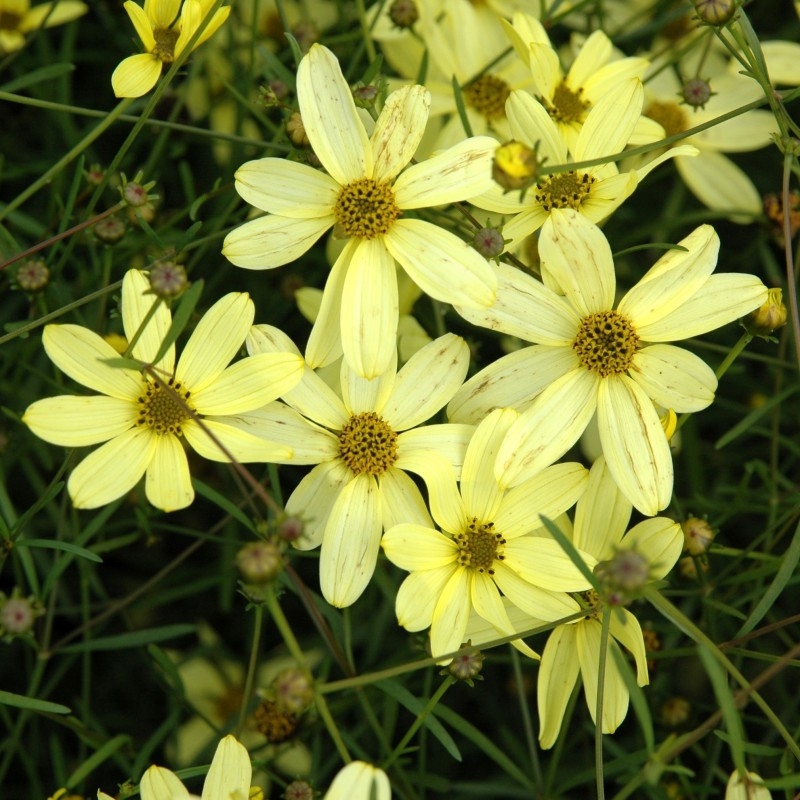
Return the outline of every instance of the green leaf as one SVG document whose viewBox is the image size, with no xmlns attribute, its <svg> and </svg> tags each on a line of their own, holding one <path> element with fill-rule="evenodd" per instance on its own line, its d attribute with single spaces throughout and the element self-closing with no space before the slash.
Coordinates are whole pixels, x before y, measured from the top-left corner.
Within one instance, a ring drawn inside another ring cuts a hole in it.
<svg viewBox="0 0 800 800">
<path fill-rule="evenodd" d="M 24 88 L 28 88 L 39 83 L 46 83 L 58 77 L 72 72 L 75 68 L 74 64 L 64 63 L 59 63 L 43 67 L 26 73 L 0 86 L 0 90 L 7 92 L 16 92 Z"/>
<path fill-rule="evenodd" d="M 67 714 L 71 713 L 71 709 L 63 705 L 0 690 L 0 703 L 10 706 L 36 711 L 58 714 Z"/>
<path fill-rule="evenodd" d="M 715 444 L 716 449 L 721 449 L 752 428 L 755 424 L 759 420 L 787 398 L 799 391 L 800 391 L 800 384 L 794 383 L 793 385 L 766 400 L 763 404 L 751 412 L 725 434 L 718 439 Z"/>
<path fill-rule="evenodd" d="M 253 533 L 257 532 L 256 531 L 253 520 L 249 517 L 229 499 L 222 494 L 196 478 L 192 478 L 192 484 L 198 494 L 209 500 Z"/>
<path fill-rule="evenodd" d="M 58 652 L 65 653 L 74 652 L 109 651 L 141 647 L 153 643 L 195 633 L 196 626 L 188 624 L 175 624 L 90 640 L 61 648 Z"/>
<path fill-rule="evenodd" d="M 120 734 L 107 742 L 76 768 L 66 781 L 67 788 L 71 788 L 76 786 L 98 768 L 103 762 L 107 760 L 122 747 L 130 742 L 130 737 L 125 734 Z"/>
<path fill-rule="evenodd" d="M 199 300 L 203 290 L 204 280 L 198 280 L 190 285 L 181 297 L 175 311 L 171 325 L 152 363 L 157 363 L 174 343 L 187 324 Z"/>
<path fill-rule="evenodd" d="M 390 680 L 376 682 L 375 686 L 395 700 L 415 716 L 419 716 L 425 708 L 427 701 L 416 697 L 396 681 Z M 441 723 L 433 715 L 434 711 L 429 714 L 422 723 L 450 754 L 457 761 L 462 761 L 462 756 L 455 742 Z"/>
<path fill-rule="evenodd" d="M 44 548 L 64 551 L 96 563 L 102 563 L 102 558 L 93 552 L 86 549 L 70 543 L 57 540 L 35 539 L 20 539 L 17 543 L 18 547 Z"/>
</svg>

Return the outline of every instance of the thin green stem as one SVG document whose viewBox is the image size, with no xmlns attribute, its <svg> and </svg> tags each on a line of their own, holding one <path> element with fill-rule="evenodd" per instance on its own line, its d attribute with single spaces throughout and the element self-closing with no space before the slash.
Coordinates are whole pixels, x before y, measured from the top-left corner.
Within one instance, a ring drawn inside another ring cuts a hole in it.
<svg viewBox="0 0 800 800">
<path fill-rule="evenodd" d="M 602 614 L 600 645 L 598 668 L 598 681 L 595 714 L 595 769 L 597 793 L 598 800 L 605 800 L 603 757 L 603 721 L 605 678 L 607 665 L 610 625 L 611 611 L 609 610 Z"/>
<path fill-rule="evenodd" d="M 255 603 L 254 608 L 255 613 L 253 639 L 251 646 L 241 706 L 236 731 L 237 738 L 241 738 L 241 733 L 244 727 L 248 712 L 253 689 L 258 662 L 263 621 L 263 606 Z"/>
</svg>

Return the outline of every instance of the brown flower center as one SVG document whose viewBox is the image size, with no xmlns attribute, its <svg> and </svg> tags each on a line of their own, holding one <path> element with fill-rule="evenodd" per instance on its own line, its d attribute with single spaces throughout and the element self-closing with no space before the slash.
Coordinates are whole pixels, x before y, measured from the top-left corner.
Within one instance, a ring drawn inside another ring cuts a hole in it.
<svg viewBox="0 0 800 800">
<path fill-rule="evenodd" d="M 397 433 L 376 412 L 363 412 L 352 416 L 339 434 L 339 457 L 356 474 L 367 473 L 374 476 L 380 476 L 393 466 L 397 458 Z"/>
<path fill-rule="evenodd" d="M 140 426 L 147 426 L 154 430 L 158 435 L 169 434 L 180 435 L 182 423 L 191 417 L 187 407 L 194 411 L 189 402 L 190 392 L 182 387 L 182 384 L 171 378 L 163 385 L 147 380 L 144 394 L 138 398 L 139 414 L 136 424 Z"/>
<path fill-rule="evenodd" d="M 566 78 L 563 78 L 555 90 L 551 101 L 545 104 L 549 113 L 554 121 L 566 123 L 581 122 L 584 114 L 590 108 L 590 103 L 582 98 L 583 86 L 574 91 L 566 84 Z"/>
<path fill-rule="evenodd" d="M 502 535 L 494 530 L 494 522 L 479 523 L 477 518 L 473 518 L 465 530 L 453 537 L 459 549 L 458 560 L 460 565 L 472 568 L 480 573 L 486 572 L 490 575 L 494 575 L 493 563 L 497 560 L 502 561 L 505 557 L 502 553 L 502 547 L 506 542 Z"/>
<path fill-rule="evenodd" d="M 22 15 L 8 10 L 0 10 L 0 30 L 17 31 L 22 20 Z"/>
<path fill-rule="evenodd" d="M 571 170 L 566 172 L 553 174 L 542 182 L 536 184 L 535 198 L 542 206 L 544 210 L 548 212 L 555 208 L 571 208 L 577 211 L 591 191 L 591 187 L 595 182 L 595 178 L 587 173 L 581 173 Z"/>
<path fill-rule="evenodd" d="M 582 366 L 602 377 L 621 374 L 627 371 L 636 352 L 639 342 L 639 338 L 632 324 L 615 310 L 591 314 L 583 318 L 572 346 L 575 351 Z"/>
<path fill-rule="evenodd" d="M 340 190 L 334 208 L 334 215 L 344 235 L 349 238 L 372 239 L 388 233 L 401 211 L 396 204 L 394 194 L 388 181 L 379 183 L 370 178 L 362 178 L 349 183 Z"/>
<path fill-rule="evenodd" d="M 180 34 L 180 31 L 169 28 L 155 28 L 153 33 L 156 44 L 152 52 L 164 63 L 168 64 L 173 62 L 175 57 L 174 49 Z"/>
<path fill-rule="evenodd" d="M 644 115 L 658 122 L 664 129 L 667 137 L 672 136 L 683 132 L 689 128 L 686 112 L 682 109 L 678 103 L 654 101 L 643 111 Z"/>
<path fill-rule="evenodd" d="M 466 103 L 484 117 L 490 123 L 497 119 L 505 118 L 505 104 L 511 92 L 510 88 L 505 81 L 495 76 L 489 74 L 481 76 L 463 89 L 463 95 Z"/>
</svg>

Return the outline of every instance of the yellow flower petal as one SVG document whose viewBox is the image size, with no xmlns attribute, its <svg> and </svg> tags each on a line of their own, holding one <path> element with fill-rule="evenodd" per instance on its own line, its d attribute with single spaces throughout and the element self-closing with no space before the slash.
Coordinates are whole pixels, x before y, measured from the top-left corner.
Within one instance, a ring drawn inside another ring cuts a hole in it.
<svg viewBox="0 0 800 800">
<path fill-rule="evenodd" d="M 192 503 L 194 496 L 187 458 L 180 440 L 172 434 L 157 436 L 158 440 L 152 458 L 147 468 L 145 488 L 148 500 L 154 506 L 168 512 L 187 507 Z"/>
<path fill-rule="evenodd" d="M 138 416 L 138 410 L 135 403 L 117 398 L 102 396 L 81 397 L 75 396 L 59 396 L 36 401 L 25 411 L 22 420 L 38 437 L 53 444 L 69 447 L 79 447 L 101 443 L 123 433 L 134 425 Z"/>
<path fill-rule="evenodd" d="M 147 53 L 131 56 L 123 60 L 113 72 L 111 81 L 115 96 L 119 98 L 127 97 L 132 98 L 139 97 L 150 91 L 156 84 L 161 74 L 162 62 L 157 56 Z"/>
</svg>

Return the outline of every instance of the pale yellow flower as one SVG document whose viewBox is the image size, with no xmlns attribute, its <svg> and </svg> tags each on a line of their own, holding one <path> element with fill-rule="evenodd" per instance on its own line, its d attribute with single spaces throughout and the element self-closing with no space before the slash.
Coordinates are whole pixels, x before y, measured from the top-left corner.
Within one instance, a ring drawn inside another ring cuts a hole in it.
<svg viewBox="0 0 800 800">
<path fill-rule="evenodd" d="M 589 588 L 589 583 L 556 542 L 543 530 L 540 515 L 555 519 L 573 505 L 585 488 L 587 472 L 580 464 L 567 463 L 547 467 L 513 489 L 494 476 L 493 463 L 504 436 L 519 416 L 513 409 L 497 409 L 479 424 L 467 448 L 458 490 L 454 471 L 432 457 L 426 468 L 432 515 L 442 532 L 425 525 L 406 523 L 388 529 L 381 544 L 389 561 L 410 573 L 397 592 L 396 609 L 399 623 L 412 632 L 430 628 L 431 654 L 437 658 L 457 650 L 463 643 L 473 610 L 503 635 L 516 633 L 503 602 L 503 595 L 521 610 L 551 622 L 579 611 L 579 605 L 564 592 Z M 593 556 L 585 554 L 587 562 L 594 566 Z"/>
<path fill-rule="evenodd" d="M 639 686 L 649 683 L 645 646 L 641 628 L 635 616 L 623 607 L 605 608 L 602 600 L 592 591 L 584 599 L 592 612 L 578 620 L 556 627 L 551 633 L 542 654 L 537 686 L 541 747 L 552 747 L 558 736 L 569 700 L 580 671 L 587 706 L 594 722 L 599 684 L 599 671 L 602 619 L 604 613 L 610 614 L 610 635 L 606 654 L 602 730 L 605 734 L 614 732 L 626 716 L 629 703 L 629 693 L 612 651 L 618 649 L 617 641 L 634 655 Z M 570 538 L 579 551 L 588 553 L 596 559 L 595 574 L 599 576 L 603 567 L 610 563 L 609 571 L 615 580 L 614 591 L 629 582 L 640 591 L 647 583 L 662 579 L 670 570 L 680 555 L 683 545 L 681 526 L 670 519 L 661 517 L 644 520 L 625 533 L 633 508 L 617 487 L 602 456 L 591 468 L 586 492 L 577 502 L 574 527 Z M 517 621 L 525 627 L 533 627 L 526 621 Z"/>
<path fill-rule="evenodd" d="M 496 143 L 487 137 L 475 137 L 404 170 L 416 150 L 425 129 L 429 103 L 428 92 L 421 86 L 405 87 L 389 95 L 370 139 L 356 110 L 352 94 L 333 53 L 315 44 L 300 63 L 297 81 L 298 98 L 306 134 L 327 173 L 286 159 L 267 158 L 247 163 L 236 172 L 236 188 L 245 200 L 270 214 L 245 223 L 226 237 L 222 253 L 240 268 L 269 269 L 298 259 L 334 223 L 349 240 L 330 272 L 320 311 L 309 339 L 305 357 L 314 368 L 330 363 L 341 355 L 366 379 L 380 375 L 394 358 L 398 311 L 396 261 L 422 290 L 436 299 L 472 306 L 488 306 L 494 299 L 495 278 L 491 265 L 468 244 L 439 226 L 403 213 L 462 200 L 489 189 L 491 155 Z"/>
<path fill-rule="evenodd" d="M 329 789 L 324 796 L 324 800 L 391 800 L 391 787 L 388 777 L 383 770 L 372 765 L 361 761 L 353 761 L 340 770 L 337 774 Z"/>
<path fill-rule="evenodd" d="M 304 520 L 304 535 L 294 543 L 300 550 L 320 547 L 320 583 L 324 598 L 337 607 L 349 606 L 362 594 L 374 572 L 383 529 L 404 521 L 431 523 L 424 501 L 408 470 L 430 481 L 429 465 L 435 457 L 459 471 L 473 426 L 450 424 L 421 425 L 446 405 L 461 384 L 468 368 L 469 350 L 463 339 L 448 333 L 420 349 L 398 372 L 393 361 L 384 373 L 369 382 L 342 360 L 340 393 L 334 391 L 309 367 L 299 385 L 283 394 L 283 400 L 237 417 L 240 430 L 291 446 L 294 455 L 286 463 L 317 465 L 304 477 L 286 502 L 286 513 Z M 255 326 L 247 340 L 250 353 L 266 353 L 292 346 L 278 330 L 267 326 Z"/>
<path fill-rule="evenodd" d="M 31 6 L 29 0 L 0 0 L 0 55 L 13 52 L 23 47 L 27 36 L 42 27 L 48 28 L 67 23 L 77 19 L 88 11 L 88 6 L 79 0 L 58 0 Z"/>
<path fill-rule="evenodd" d="M 763 780 L 758 774 L 748 771 L 745 776 L 741 775 L 738 770 L 734 770 L 727 783 L 724 800 L 771 800 L 772 795 L 768 788 L 763 785 Z"/>
<path fill-rule="evenodd" d="M 184 0 L 182 7 L 181 0 L 145 0 L 143 8 L 132 0 L 127 0 L 124 5 L 146 52 L 126 58 L 117 67 L 112 75 L 112 87 L 117 97 L 141 97 L 155 86 L 164 66 L 172 63 L 185 49 L 200 27 L 205 26 L 192 46 L 193 50 L 213 35 L 226 20 L 230 12 L 230 6 L 219 7 L 208 20 L 215 0 Z"/>
<path fill-rule="evenodd" d="M 468 321 L 537 343 L 497 360 L 467 382 L 449 405 L 449 415 L 456 421 L 475 422 L 494 407 L 512 405 L 525 409 L 500 451 L 496 470 L 514 484 L 525 480 L 566 452 L 577 440 L 596 413 L 604 457 L 623 493 L 641 513 L 652 515 L 669 504 L 673 483 L 673 466 L 668 442 L 655 405 L 680 413 L 701 411 L 713 401 L 717 380 L 712 370 L 696 355 L 667 343 L 700 335 L 745 315 L 765 301 L 769 292 L 757 276 L 742 274 L 713 275 L 720 242 L 712 226 L 702 225 L 680 242 L 682 250 L 671 250 L 658 261 L 615 307 L 616 279 L 611 249 L 601 230 L 573 209 L 556 209 L 540 235 L 539 252 L 556 291 L 515 269 L 499 264 L 498 301 L 486 311 L 457 309 Z"/>
<path fill-rule="evenodd" d="M 160 382 L 145 372 L 109 364 L 120 356 L 100 335 L 78 325 L 47 325 L 42 339 L 49 358 L 75 381 L 102 394 L 89 396 L 59 396 L 36 401 L 26 411 L 22 419 L 39 438 L 64 447 L 81 447 L 104 443 L 74 469 L 67 484 L 76 508 L 93 508 L 112 502 L 129 491 L 146 474 L 145 492 L 152 505 L 167 511 L 189 506 L 194 497 L 183 438 L 201 455 L 215 461 L 229 461 L 226 451 L 239 461 L 266 461 L 291 455 L 291 447 L 272 445 L 227 425 L 225 415 L 257 408 L 297 383 L 303 374 L 303 359 L 292 353 L 258 356 L 227 366 L 242 345 L 255 313 L 248 294 L 230 293 L 213 305 L 196 327 L 176 365 L 174 344 L 158 362 L 152 363 L 171 324 L 171 313 L 161 302 L 145 326 L 141 328 L 157 299 L 148 292 L 149 282 L 144 273 L 132 269 L 125 274 L 122 291 L 122 322 L 129 342 L 139 334 L 130 356 L 151 367 Z"/>
</svg>

